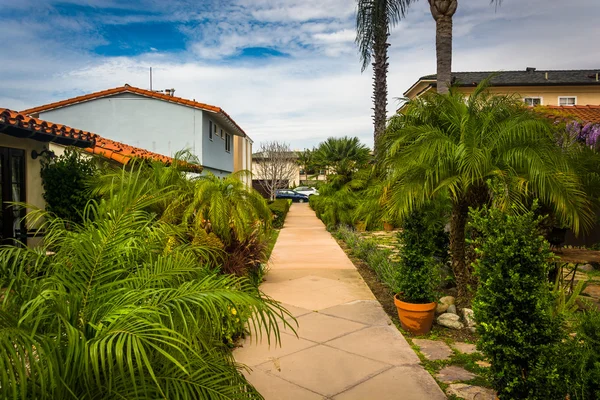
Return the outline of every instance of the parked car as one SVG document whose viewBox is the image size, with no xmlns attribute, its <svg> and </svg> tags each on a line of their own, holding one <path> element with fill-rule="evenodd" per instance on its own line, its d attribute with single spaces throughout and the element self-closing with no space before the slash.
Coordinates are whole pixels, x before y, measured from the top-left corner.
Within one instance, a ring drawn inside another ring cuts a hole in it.
<svg viewBox="0 0 600 400">
<path fill-rule="evenodd" d="M 279 199 L 290 199 L 294 202 L 305 203 L 303 202 L 308 202 L 308 196 L 304 194 L 298 193 L 293 190 L 285 189 L 281 189 L 283 190 L 277 190 L 276 193 L 276 198 Z"/>
<path fill-rule="evenodd" d="M 294 191 L 298 193 L 304 194 L 308 196 L 315 195 L 319 195 L 319 194 L 318 190 L 313 187 L 300 186 L 300 187 L 295 188 Z"/>
</svg>

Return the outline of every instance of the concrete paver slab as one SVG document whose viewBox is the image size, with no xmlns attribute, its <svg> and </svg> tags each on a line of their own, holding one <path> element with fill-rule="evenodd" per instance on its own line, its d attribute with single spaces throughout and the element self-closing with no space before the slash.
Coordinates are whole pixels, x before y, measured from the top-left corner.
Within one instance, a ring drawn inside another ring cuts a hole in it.
<svg viewBox="0 0 600 400">
<path fill-rule="evenodd" d="M 297 330 L 298 336 L 301 338 L 321 343 L 325 342 L 330 340 L 364 328 L 366 327 L 366 325 L 355 322 L 320 314 L 320 313 L 313 312 L 297 319 L 299 326 Z"/>
<path fill-rule="evenodd" d="M 450 358 L 453 353 L 446 343 L 440 341 L 436 341 L 425 339 L 413 339 L 413 343 L 419 347 L 421 352 L 427 359 L 432 361 L 439 360 L 446 360 Z"/>
<path fill-rule="evenodd" d="M 293 204 L 269 261 L 270 268 L 260 290 L 280 302 L 297 318 L 299 339 L 285 331 L 281 333 L 282 347 L 269 346 L 265 340 L 258 344 L 246 339 L 243 348 L 234 350 L 234 356 L 238 362 L 252 366 L 255 370 L 247 374 L 248 380 L 256 386 L 266 400 L 325 399 L 378 399 L 440 399 L 445 398 L 435 381 L 419 364 L 419 359 L 404 338 L 391 322 L 348 257 L 306 204 Z"/>
<path fill-rule="evenodd" d="M 318 346 L 280 358 L 278 366 L 271 362 L 267 362 L 258 366 L 262 370 L 325 396 L 332 396 L 371 376 L 390 368 L 389 365 L 325 346 L 319 344 Z"/>
<path fill-rule="evenodd" d="M 462 342 L 457 342 L 453 344 L 452 343 L 452 347 L 464 354 L 473 354 L 478 352 L 475 344 L 466 343 Z"/>
<path fill-rule="evenodd" d="M 253 386 L 266 398 L 279 399 L 285 398 L 287 400 L 323 400 L 323 396 L 303 388 L 260 370 L 256 369 L 250 372 L 244 372 L 244 376 L 251 381 Z M 281 397 L 283 393 L 285 397 Z"/>
<path fill-rule="evenodd" d="M 495 400 L 496 396 L 495 392 L 491 389 L 459 383 L 455 384 L 451 384 L 446 390 L 448 395 L 454 395 L 462 399 L 467 400 Z"/>
<path fill-rule="evenodd" d="M 423 368 L 416 366 L 399 366 L 384 372 L 332 398 L 335 400 L 364 400 L 368 399 L 387 400 L 439 400 L 446 399 L 446 397 L 434 380 Z"/>
<path fill-rule="evenodd" d="M 283 356 L 311 347 L 315 346 L 315 343 L 285 333 L 281 333 L 281 346 L 277 345 L 272 336 L 270 345 L 264 337 L 258 344 L 253 337 L 248 337 L 238 348 L 234 349 L 233 353 L 236 360 L 243 364 L 253 367 L 268 360 L 277 359 Z"/>
<path fill-rule="evenodd" d="M 382 325 L 387 326 L 392 324 L 391 320 L 376 300 L 366 300 L 362 301 L 357 301 L 321 310 L 320 313 L 343 318 L 362 323 L 372 325 Z"/>
<path fill-rule="evenodd" d="M 418 365 L 420 361 L 418 357 L 410 347 L 395 326 L 374 326 L 352 333 L 330 341 L 325 344 L 336 348 L 393 365 L 409 364 Z"/>
</svg>

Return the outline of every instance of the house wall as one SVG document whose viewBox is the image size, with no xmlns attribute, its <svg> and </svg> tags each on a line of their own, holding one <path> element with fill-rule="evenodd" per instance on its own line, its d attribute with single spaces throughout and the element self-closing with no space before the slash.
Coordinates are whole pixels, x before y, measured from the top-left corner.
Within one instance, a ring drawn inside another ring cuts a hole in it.
<svg viewBox="0 0 600 400">
<path fill-rule="evenodd" d="M 123 93 L 93 100 L 39 113 L 39 118 L 93 132 L 110 139 L 172 157 L 178 151 L 187 149 L 196 156 L 207 171 L 213 171 L 221 177 L 233 172 L 233 152 L 225 152 L 225 140 L 215 136 L 211 142 L 208 137 L 208 123 L 210 113 L 190 107 L 150 98 L 131 93 Z"/>
<path fill-rule="evenodd" d="M 26 203 L 35 207 L 45 209 L 45 201 L 43 197 L 43 188 L 40 173 L 41 169 L 40 158 L 32 159 L 31 154 L 33 150 L 40 152 L 46 148 L 48 144 L 32 140 L 18 138 L 2 134 L 0 134 L 0 146 L 25 150 L 25 189 Z M 28 246 L 35 246 L 40 242 L 41 238 L 28 238 L 27 241 Z M 28 230 L 34 229 L 32 226 L 27 226 Z M 31 208 L 28 208 L 27 212 L 31 211 Z"/>
<path fill-rule="evenodd" d="M 559 97 L 570 96 L 577 96 L 577 105 L 600 105 L 600 86 L 589 86 L 497 86 L 489 88 L 490 92 L 496 94 L 515 94 L 521 97 L 542 97 L 542 105 L 559 105 Z M 426 83 L 421 83 L 411 90 L 406 96 L 412 99 L 419 94 L 427 93 L 428 91 L 421 93 L 429 85 Z M 476 88 L 474 87 L 459 87 L 460 91 L 470 96 Z"/>
<path fill-rule="evenodd" d="M 291 167 L 293 170 L 292 176 L 289 182 L 288 188 L 295 187 L 299 185 L 300 181 L 300 167 L 295 163 L 291 163 Z M 252 162 L 252 180 L 257 181 L 263 180 L 269 177 L 263 176 L 260 172 L 258 164 L 260 163 L 256 160 Z"/>
<path fill-rule="evenodd" d="M 252 142 L 250 138 L 246 136 L 235 136 L 234 143 L 234 172 L 243 171 L 252 171 Z M 250 176 L 243 176 L 242 179 L 247 186 L 251 186 L 251 180 L 252 180 Z"/>
</svg>

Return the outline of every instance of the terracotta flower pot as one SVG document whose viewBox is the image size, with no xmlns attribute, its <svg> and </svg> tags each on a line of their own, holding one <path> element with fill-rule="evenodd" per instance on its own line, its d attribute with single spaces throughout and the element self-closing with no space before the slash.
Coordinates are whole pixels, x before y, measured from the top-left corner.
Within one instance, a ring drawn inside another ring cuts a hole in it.
<svg viewBox="0 0 600 400">
<path fill-rule="evenodd" d="M 393 230 L 393 226 L 392 224 L 388 222 L 384 222 L 383 225 L 384 232 L 385 231 L 389 232 Z"/>
<path fill-rule="evenodd" d="M 436 304 L 435 302 L 423 304 L 408 303 L 400 300 L 396 294 L 394 297 L 394 302 L 397 308 L 402 328 L 416 335 L 423 335 L 430 332 L 435 314 Z"/>
</svg>

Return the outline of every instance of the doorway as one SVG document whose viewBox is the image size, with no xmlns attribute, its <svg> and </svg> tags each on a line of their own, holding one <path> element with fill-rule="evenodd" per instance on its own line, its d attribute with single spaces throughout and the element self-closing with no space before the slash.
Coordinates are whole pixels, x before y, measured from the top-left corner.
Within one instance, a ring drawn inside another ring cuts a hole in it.
<svg viewBox="0 0 600 400">
<path fill-rule="evenodd" d="M 15 244 L 19 242 L 26 243 L 27 239 L 27 232 L 24 219 L 26 211 L 24 208 L 16 207 L 10 203 L 26 201 L 25 182 L 25 151 L 20 149 L 0 147 L 0 195 L 2 203 L 0 210 L 0 243 L 5 244 Z"/>
</svg>

